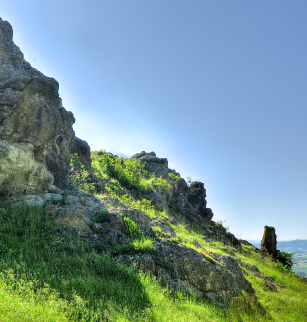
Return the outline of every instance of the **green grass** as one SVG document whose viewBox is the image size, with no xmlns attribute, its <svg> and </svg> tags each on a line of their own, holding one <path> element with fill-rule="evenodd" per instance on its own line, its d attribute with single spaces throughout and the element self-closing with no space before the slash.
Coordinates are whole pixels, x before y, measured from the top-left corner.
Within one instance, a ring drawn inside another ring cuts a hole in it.
<svg viewBox="0 0 307 322">
<path fill-rule="evenodd" d="M 0 321 L 259 321 L 304 321 L 307 315 L 306 300 L 307 284 L 287 273 L 283 273 L 277 270 L 271 261 L 262 259 L 260 254 L 248 254 L 248 248 L 237 256 L 246 262 L 257 266 L 266 275 L 274 278 L 279 285 L 277 293 L 266 289 L 262 280 L 252 274 L 245 275 L 252 283 L 256 291 L 257 298 L 244 295 L 234 299 L 229 309 L 218 308 L 203 300 L 184 296 L 180 293 L 162 286 L 154 277 L 145 274 L 116 260 L 109 255 L 97 253 L 78 237 L 77 233 L 54 223 L 48 214 L 38 207 L 13 207 L 9 205 L 0 205 Z M 201 243 L 206 251 L 213 250 L 223 253 L 224 244 L 217 242 L 207 245 L 201 238 L 199 234 L 179 226 L 178 233 L 192 247 L 188 238 L 192 237 Z M 152 240 L 144 238 L 135 238 L 133 247 L 141 249 L 153 248 Z"/>
<path fill-rule="evenodd" d="M 208 254 L 212 252 L 228 256 L 232 253 L 243 262 L 257 266 L 265 276 L 274 278 L 277 284 L 277 291 L 270 291 L 261 278 L 243 268 L 244 275 L 252 284 L 257 296 L 242 295 L 233 299 L 230 308 L 217 307 L 203 299 L 198 299 L 192 296 L 184 296 L 179 292 L 163 286 L 153 277 L 138 270 L 133 266 L 128 266 L 116 259 L 119 254 L 151 254 L 158 265 L 171 270 L 170 263 L 158 260 L 154 240 L 142 233 L 137 224 L 126 217 L 124 218 L 126 233 L 131 239 L 129 245 L 117 246 L 112 254 L 106 254 L 91 246 L 79 236 L 77 231 L 55 223 L 49 214 L 39 207 L 12 206 L 7 204 L 0 204 L 0 321 L 150 321 L 154 322 L 185 321 L 241 321 L 307 321 L 306 297 L 307 284 L 289 272 L 279 271 L 271 259 L 253 251 L 252 247 L 243 245 L 242 251 L 224 244 L 223 240 L 206 241 L 202 238 L 203 234 L 202 227 L 190 227 L 184 217 L 176 216 L 179 224 L 171 225 L 178 237 L 168 239 L 175 243 L 181 243 L 196 250 L 214 263 L 214 259 Z M 81 169 L 78 177 L 73 177 L 79 188 L 99 196 L 106 195 L 116 197 L 122 202 L 145 213 L 152 219 L 170 219 L 165 210 L 158 209 L 143 197 L 148 188 L 154 188 L 163 193 L 167 193 L 169 186 L 148 173 L 145 166 L 134 160 L 113 157 L 96 152 L 92 154 L 95 175 L 85 170 L 74 154 L 72 162 Z M 102 208 L 97 215 L 95 221 L 102 223 L 109 220 L 108 211 Z M 104 191 L 97 190 L 97 178 L 108 180 Z M 160 229 L 156 228 L 152 231 L 156 236 L 165 237 Z M 130 197 L 125 192 L 123 186 L 130 191 Z"/>
</svg>

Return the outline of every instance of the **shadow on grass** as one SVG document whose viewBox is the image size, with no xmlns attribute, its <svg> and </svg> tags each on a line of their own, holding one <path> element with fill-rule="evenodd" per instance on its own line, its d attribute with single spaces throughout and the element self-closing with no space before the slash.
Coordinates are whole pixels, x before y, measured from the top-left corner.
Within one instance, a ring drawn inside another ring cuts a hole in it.
<svg viewBox="0 0 307 322">
<path fill-rule="evenodd" d="M 107 310 L 110 304 L 120 307 L 133 313 L 144 309 L 150 304 L 144 288 L 136 271 L 115 260 L 109 254 L 98 254 L 79 238 L 77 232 L 68 229 L 55 223 L 47 213 L 40 207 L 19 206 L 12 206 L 8 204 L 0 204 L 0 270 L 2 271 L 8 268 L 12 268 L 17 276 L 25 276 L 30 280 L 34 276 L 39 281 L 38 288 L 43 287 L 45 283 L 58 292 L 63 299 L 71 300 L 76 294 L 86 301 L 88 307 L 100 311 Z"/>
<path fill-rule="evenodd" d="M 256 320 L 263 318 L 266 318 L 266 320 L 271 320 L 270 316 L 259 302 L 256 296 L 254 295 L 249 296 L 247 295 L 243 295 L 245 296 L 234 297 L 232 300 L 229 312 L 231 317 L 240 322 L 246 321 L 246 317 L 252 318 Z"/>
</svg>

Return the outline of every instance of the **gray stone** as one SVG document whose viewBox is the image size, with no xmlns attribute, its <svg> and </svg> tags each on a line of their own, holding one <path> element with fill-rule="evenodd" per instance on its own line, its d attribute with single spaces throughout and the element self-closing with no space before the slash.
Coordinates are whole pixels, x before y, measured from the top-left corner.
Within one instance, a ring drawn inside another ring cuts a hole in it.
<svg viewBox="0 0 307 322">
<path fill-rule="evenodd" d="M 72 113 L 65 110 L 58 93 L 59 86 L 56 80 L 45 76 L 25 61 L 22 52 L 13 42 L 13 31 L 11 25 L 0 18 L 0 136 L 1 152 L 0 197 L 2 201 L 19 195 L 36 194 L 52 191 L 53 182 L 57 187 L 64 188 L 69 187 L 68 174 L 68 169 L 70 161 L 69 145 L 74 136 L 72 125 L 75 121 Z"/>
<path fill-rule="evenodd" d="M 87 170 L 90 170 L 91 168 L 91 159 L 90 148 L 87 142 L 78 138 L 79 137 L 74 137 L 74 138 L 70 143 L 69 147 L 71 155 L 77 153 L 78 156 L 81 164 L 83 164 Z"/>
</svg>

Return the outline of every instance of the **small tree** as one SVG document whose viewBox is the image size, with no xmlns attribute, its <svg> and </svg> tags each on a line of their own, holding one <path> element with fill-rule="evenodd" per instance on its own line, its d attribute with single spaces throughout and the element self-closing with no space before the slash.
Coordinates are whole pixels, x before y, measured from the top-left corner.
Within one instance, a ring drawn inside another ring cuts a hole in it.
<svg viewBox="0 0 307 322">
<path fill-rule="evenodd" d="M 297 263 L 293 262 L 293 253 L 284 252 L 282 251 L 278 251 L 277 257 L 278 261 L 282 264 L 290 271 L 291 271 L 293 265 Z"/>
</svg>

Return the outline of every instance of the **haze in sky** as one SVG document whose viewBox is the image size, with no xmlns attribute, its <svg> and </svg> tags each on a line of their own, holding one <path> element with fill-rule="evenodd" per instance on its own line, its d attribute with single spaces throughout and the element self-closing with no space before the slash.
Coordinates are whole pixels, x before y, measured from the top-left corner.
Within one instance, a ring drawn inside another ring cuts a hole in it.
<svg viewBox="0 0 307 322">
<path fill-rule="evenodd" d="M 93 149 L 101 149 L 130 156 L 143 150 L 156 152 L 157 156 L 168 158 L 169 166 L 177 170 L 183 177 L 204 182 L 207 192 L 208 207 L 212 208 L 215 220 L 225 220 L 224 224 L 239 238 L 260 240 L 265 225 L 273 225 L 276 229 L 278 239 L 307 239 L 307 132 L 306 126 L 307 46 L 307 1 L 230 1 L 132 0 L 100 1 L 56 0 L 51 1 L 31 0 L 3 0 L 0 4 L 0 17 L 12 24 L 14 32 L 14 41 L 20 48 L 29 62 L 47 76 L 56 78 L 60 85 L 60 92 L 65 108 L 73 112 L 76 119 L 74 127 L 77 136 L 87 141 Z"/>
</svg>

